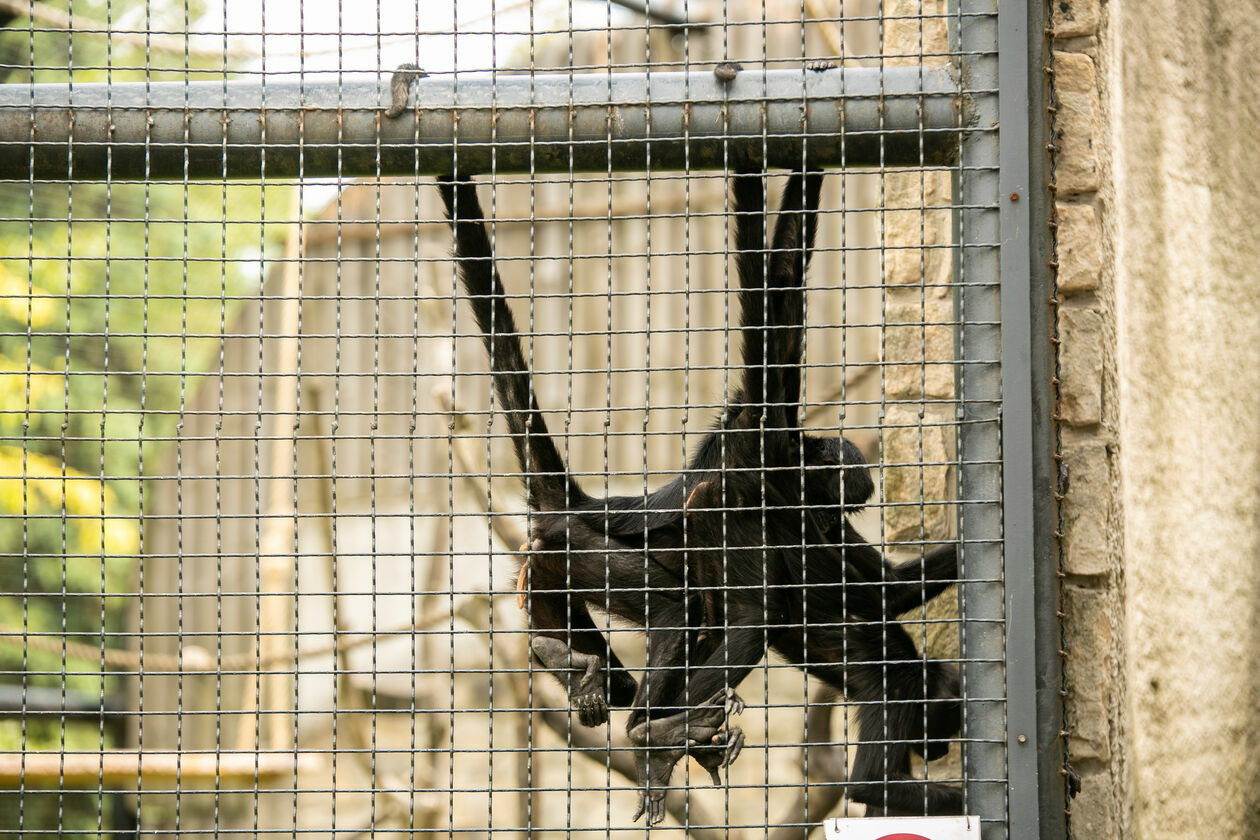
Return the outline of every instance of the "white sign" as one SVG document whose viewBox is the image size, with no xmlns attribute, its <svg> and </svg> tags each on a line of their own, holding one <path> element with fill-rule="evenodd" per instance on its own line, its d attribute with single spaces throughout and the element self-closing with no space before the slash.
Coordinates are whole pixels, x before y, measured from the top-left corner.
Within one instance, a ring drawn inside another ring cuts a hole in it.
<svg viewBox="0 0 1260 840">
<path fill-rule="evenodd" d="M 979 817 L 962 816 L 958 817 L 904 817 L 838 818 L 825 821 L 825 840 L 981 840 Z"/>
</svg>

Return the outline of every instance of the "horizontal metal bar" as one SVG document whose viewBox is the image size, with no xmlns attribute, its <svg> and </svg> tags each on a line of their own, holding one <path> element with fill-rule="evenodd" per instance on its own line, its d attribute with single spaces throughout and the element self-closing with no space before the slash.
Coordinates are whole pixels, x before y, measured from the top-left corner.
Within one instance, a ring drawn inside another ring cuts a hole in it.
<svg viewBox="0 0 1260 840">
<path fill-rule="evenodd" d="M 955 160 L 960 122 L 958 86 L 945 66 L 809 70 L 744 70 L 727 85 L 706 71 L 636 74 L 434 76 L 419 80 L 413 87 L 411 108 L 392 121 L 380 112 L 388 96 L 387 80 L 333 82 L 246 82 L 0 85 L 0 179 L 358 177 L 464 172 L 554 172 L 644 169 L 667 170 L 719 168 L 728 162 L 798 167 L 806 144 L 812 166 L 941 165 Z"/>
<path fill-rule="evenodd" d="M 703 28 L 713 26 L 712 22 L 703 20 L 691 21 L 686 14 L 678 14 L 668 9 L 660 8 L 660 4 L 653 6 L 643 0 L 610 0 L 614 4 L 644 16 L 650 21 L 680 30 L 691 28 Z"/>
</svg>

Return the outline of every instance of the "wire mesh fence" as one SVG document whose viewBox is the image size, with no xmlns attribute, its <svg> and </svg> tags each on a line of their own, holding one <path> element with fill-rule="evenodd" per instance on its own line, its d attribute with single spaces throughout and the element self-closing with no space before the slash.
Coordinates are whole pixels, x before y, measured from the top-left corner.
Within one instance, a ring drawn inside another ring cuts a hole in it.
<svg viewBox="0 0 1260 840">
<path fill-rule="evenodd" d="M 649 827 L 694 836 L 803 837 L 836 816 L 975 814 L 991 837 L 1008 833 L 1007 565 L 1003 433 L 998 223 L 995 8 L 940 0 L 776 3 L 481 2 L 351 5 L 292 3 L 6 4 L 4 8 L 0 297 L 0 523 L 5 545 L 0 603 L 0 831 L 7 835 L 620 835 Z M 424 69 L 390 89 L 392 68 L 407 61 Z"/>
</svg>

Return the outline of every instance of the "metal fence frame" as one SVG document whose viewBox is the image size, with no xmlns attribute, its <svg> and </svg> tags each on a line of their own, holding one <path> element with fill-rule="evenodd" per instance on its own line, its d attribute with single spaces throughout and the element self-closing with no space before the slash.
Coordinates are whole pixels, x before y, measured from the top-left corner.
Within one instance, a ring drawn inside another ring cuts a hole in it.
<svg viewBox="0 0 1260 840">
<path fill-rule="evenodd" d="M 963 555 L 964 696 L 970 695 L 964 726 L 966 758 L 977 770 L 968 786 L 969 804 L 986 819 L 1005 814 L 1006 824 L 986 823 L 984 837 L 1061 837 L 1066 835 L 1062 759 L 1054 748 L 1062 735 L 1058 640 L 1058 585 L 1055 552 L 1055 469 L 1052 452 L 1052 350 L 1048 338 L 1049 252 L 1046 222 L 1051 218 L 1045 157 L 1048 137 L 1043 73 L 1049 55 L 1043 30 L 1049 7 L 1038 0 L 1002 3 L 997 0 L 957 0 L 959 21 L 954 33 L 968 89 L 996 94 L 975 96 L 970 116 L 979 126 L 999 125 L 998 136 L 983 131 L 965 134 L 955 186 L 961 242 L 958 275 L 962 358 L 1001 358 L 1000 370 L 963 366 L 959 398 L 966 414 L 960 434 L 961 499 L 1002 498 L 1001 509 L 968 510 Z M 1005 719 L 983 712 L 989 697 L 1004 697 Z M 1000 244 L 999 249 L 967 248 L 967 237 Z M 988 468 L 994 460 L 1001 464 L 1000 475 Z M 983 206 L 994 199 L 997 213 Z"/>
<path fill-rule="evenodd" d="M 1043 85 L 1045 2 L 955 0 L 950 30 L 961 61 L 957 68 L 852 68 L 817 78 L 789 69 L 744 74 L 725 87 L 707 72 L 603 75 L 575 87 L 571 79 L 476 82 L 425 79 L 414 116 L 383 126 L 376 108 L 343 103 L 381 103 L 386 87 L 381 83 L 258 85 L 253 84 L 22 86 L 0 92 L 0 178 L 164 178 L 415 174 L 436 171 L 452 142 L 474 169 L 495 150 L 494 171 L 545 171 L 552 163 L 605 170 L 610 134 L 627 146 L 615 168 L 636 168 L 650 142 L 652 167 L 665 168 L 686 159 L 688 168 L 718 167 L 736 146 L 756 157 L 768 132 L 793 135 L 804 102 L 810 150 L 820 163 L 839 163 L 841 135 L 847 162 L 954 164 L 959 321 L 960 484 L 965 722 L 963 732 L 968 811 L 983 817 L 985 838 L 1064 837 L 1063 780 L 1053 746 L 1061 736 L 1057 585 L 1054 563 L 1054 464 L 1052 459 L 1045 220 L 1050 218 L 1043 154 L 1047 139 Z M 550 145 L 568 150 L 590 134 L 590 159 L 547 155 Z M 800 143 L 776 143 L 773 163 L 800 162 Z M 614 121 L 604 103 L 642 103 Z M 475 117 L 451 126 L 449 111 L 467 107 Z M 961 158 L 949 160 L 962 110 Z M 191 119 L 187 108 L 195 93 L 200 111 Z M 756 104 L 771 99 L 765 123 Z M 652 136 L 687 139 L 672 145 Z"/>
</svg>

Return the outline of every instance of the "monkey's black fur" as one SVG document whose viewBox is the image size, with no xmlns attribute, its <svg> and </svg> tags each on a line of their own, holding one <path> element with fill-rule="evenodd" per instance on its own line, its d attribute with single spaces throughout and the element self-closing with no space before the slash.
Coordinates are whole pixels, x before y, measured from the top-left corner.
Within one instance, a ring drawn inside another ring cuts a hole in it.
<svg viewBox="0 0 1260 840">
<path fill-rule="evenodd" d="M 590 497 L 568 473 L 532 391 L 516 325 L 494 265 L 474 184 L 439 178 L 439 186 L 455 235 L 460 275 L 489 354 L 495 389 L 521 464 L 529 505 L 532 510 L 528 587 L 535 653 L 548 669 L 569 673 L 571 699 L 584 725 L 598 725 L 607 720 L 607 705 L 626 706 L 635 701 L 637 686 L 590 617 L 589 604 L 642 627 L 650 615 L 657 626 L 699 627 L 701 613 L 713 614 L 713 607 L 685 603 L 691 553 L 718 545 L 712 541 L 696 541 L 685 524 L 686 503 L 698 480 L 721 468 L 724 444 L 715 432 L 705 436 L 683 475 L 648 495 Z M 847 439 L 797 433 L 806 466 L 806 495 L 836 525 L 869 499 L 874 487 L 861 452 Z M 764 214 L 760 208 L 738 207 L 741 245 L 740 278 L 745 289 L 764 285 Z M 762 391 L 763 301 L 746 291 L 742 296 L 745 328 L 745 379 L 740 395 Z M 791 270 L 787 243 L 781 241 L 772 270 Z M 761 197 L 760 177 L 746 177 L 741 192 Z M 800 205 L 800 176 L 784 199 Z M 690 650 L 698 653 L 705 641 L 697 631 Z M 799 468 L 791 479 L 800 483 Z"/>
<path fill-rule="evenodd" d="M 743 706 L 732 690 L 770 647 L 861 703 L 859 748 L 848 797 L 875 807 L 905 812 L 958 813 L 962 802 L 957 788 L 913 780 L 908 768 L 912 750 L 936 757 L 958 728 L 957 677 L 952 667 L 922 660 L 903 627 L 888 620 L 933 598 L 957 576 L 954 546 L 935 549 L 918 562 L 894 567 L 862 539 L 844 515 L 867 502 L 874 488 L 860 451 L 844 438 L 814 436 L 799 430 L 800 368 L 803 348 L 803 287 L 822 175 L 792 176 L 784 193 L 769 266 L 764 257 L 765 217 L 760 176 L 734 179 L 744 353 L 743 378 L 717 430 L 705 438 L 682 476 L 650 495 L 602 498 L 589 497 L 567 471 L 532 392 L 517 329 L 496 271 L 473 184 L 440 178 L 439 185 L 455 234 L 460 274 L 488 349 L 495 386 L 521 463 L 533 518 L 529 552 L 529 594 L 534 653 L 548 669 L 567 677 L 571 701 L 587 726 L 605 722 L 608 704 L 633 706 L 628 726 L 647 788 L 639 805 L 651 824 L 663 818 L 663 792 L 677 759 L 689 753 L 711 772 L 734 759 L 744 739 L 739 729 L 722 725 Z M 636 685 L 590 617 L 589 604 L 649 630 L 649 668 L 643 685 Z"/>
</svg>

